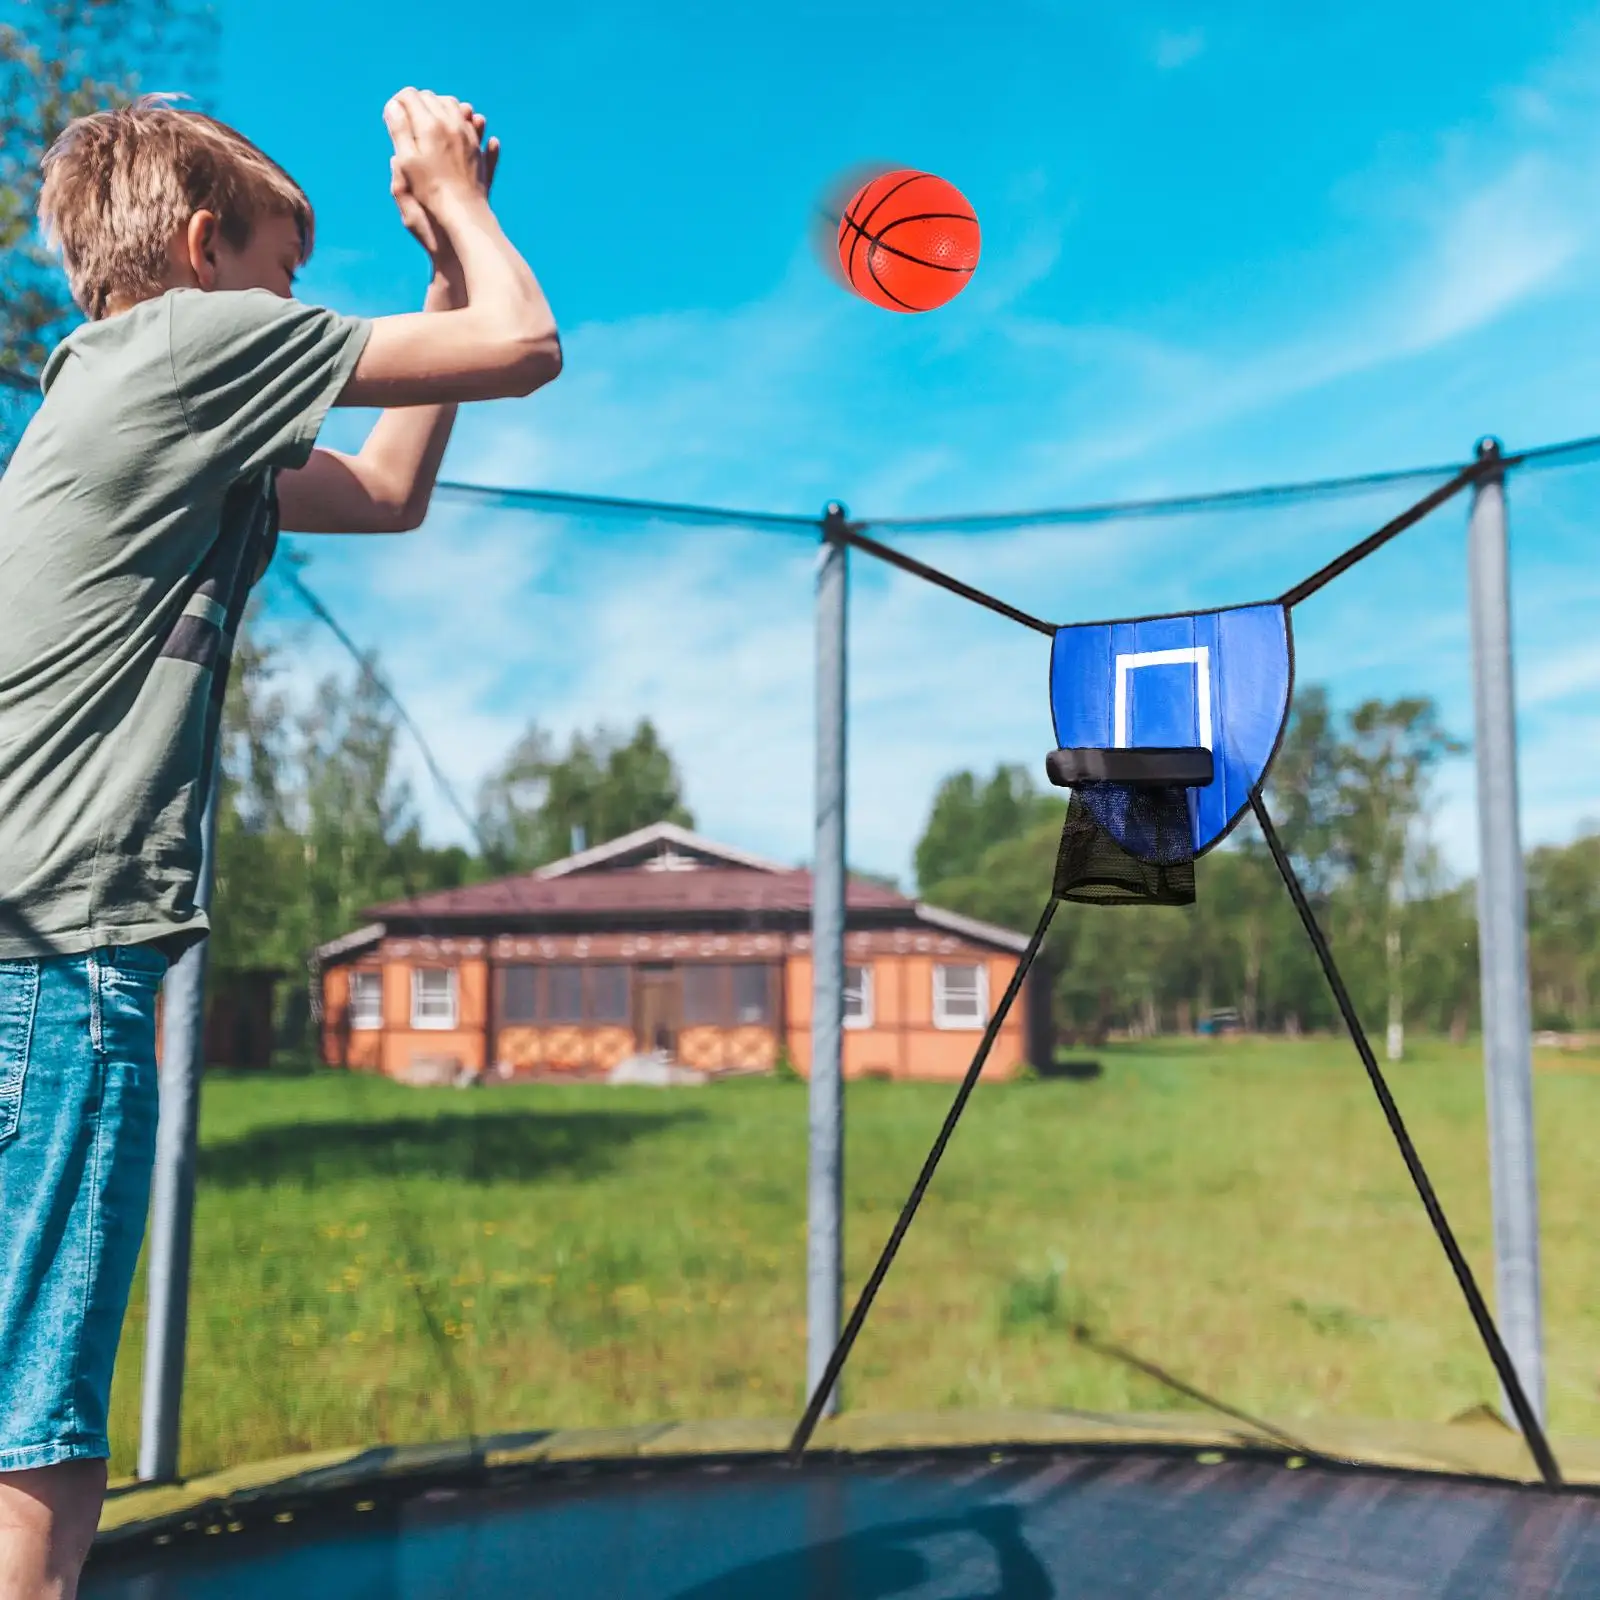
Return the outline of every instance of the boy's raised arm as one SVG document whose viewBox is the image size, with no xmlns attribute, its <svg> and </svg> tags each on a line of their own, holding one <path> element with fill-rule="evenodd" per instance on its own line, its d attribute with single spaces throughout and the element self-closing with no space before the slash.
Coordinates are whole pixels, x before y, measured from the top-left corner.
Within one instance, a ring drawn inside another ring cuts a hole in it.
<svg viewBox="0 0 1600 1600">
<path fill-rule="evenodd" d="M 377 318 L 354 373 L 335 403 L 341 406 L 412 406 L 487 400 L 527 395 L 551 380 L 561 371 L 560 340 L 554 317 L 532 271 L 500 229 L 479 175 L 479 151 L 475 129 L 456 107 L 410 89 L 393 99 L 384 114 L 396 145 L 396 169 L 459 261 L 468 303 L 460 309 Z"/>
<path fill-rule="evenodd" d="M 303 467 L 279 471 L 277 482 L 282 527 L 287 531 L 314 533 L 399 533 L 417 527 L 426 514 L 459 401 L 523 395 L 556 377 L 562 360 L 554 320 L 532 273 L 501 232 L 487 203 L 499 152 L 497 139 L 483 143 L 484 117 L 452 100 L 408 91 L 392 100 L 384 115 L 396 145 L 392 187 L 403 221 L 431 257 L 435 275 L 422 313 L 374 321 L 354 372 L 333 404 L 385 407 L 359 454 L 317 448 Z M 439 216 L 423 205 L 416 189 L 420 182 Z"/>
</svg>

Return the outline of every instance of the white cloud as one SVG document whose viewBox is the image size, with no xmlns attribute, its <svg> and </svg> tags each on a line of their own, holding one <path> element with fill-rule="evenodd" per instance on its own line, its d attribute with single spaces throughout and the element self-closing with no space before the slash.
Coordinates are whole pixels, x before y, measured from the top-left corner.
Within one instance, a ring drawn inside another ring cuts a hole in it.
<svg viewBox="0 0 1600 1600">
<path fill-rule="evenodd" d="M 1600 694 L 1600 647 L 1590 642 L 1577 647 L 1568 639 L 1561 641 L 1556 649 L 1540 649 L 1536 641 L 1523 650 L 1520 663 L 1518 702 L 1531 708 L 1580 696 L 1591 700 Z"/>
<path fill-rule="evenodd" d="M 1519 84 L 1509 88 L 1496 97 L 1505 112 L 1529 127 L 1545 130 L 1557 127 L 1561 120 L 1561 114 L 1552 95 L 1544 90 L 1531 85 Z"/>
<path fill-rule="evenodd" d="M 1557 191 L 1560 179 L 1541 158 L 1527 157 L 1461 200 L 1440 222 L 1437 241 L 1407 297 L 1405 349 L 1423 351 L 1482 327 L 1511 308 L 1552 285 L 1586 247 L 1590 230 L 1585 210 L 1568 207 Z"/>
<path fill-rule="evenodd" d="M 1153 56 L 1156 67 L 1163 72 L 1180 69 L 1199 57 L 1205 49 L 1206 35 L 1202 28 L 1195 27 L 1184 30 L 1162 30 L 1156 35 Z"/>
<path fill-rule="evenodd" d="M 1204 345 L 1185 347 L 1127 331 L 1054 326 L 1020 318 L 1008 321 L 1004 335 L 1021 347 L 1052 348 L 1104 369 L 1144 403 L 1101 408 L 1086 427 L 1072 428 L 1070 452 L 1053 443 L 1036 447 L 1050 462 L 1029 486 L 1024 499 L 1045 499 L 1065 487 L 1064 461 L 1077 476 L 1140 461 L 1188 434 L 1208 433 L 1353 379 L 1415 361 L 1484 329 L 1552 290 L 1591 244 L 1592 226 L 1584 209 L 1565 204 L 1561 179 L 1540 160 L 1526 159 L 1445 204 L 1417 227 L 1399 267 L 1353 302 L 1314 305 L 1305 323 L 1273 341 L 1248 324 Z"/>
</svg>

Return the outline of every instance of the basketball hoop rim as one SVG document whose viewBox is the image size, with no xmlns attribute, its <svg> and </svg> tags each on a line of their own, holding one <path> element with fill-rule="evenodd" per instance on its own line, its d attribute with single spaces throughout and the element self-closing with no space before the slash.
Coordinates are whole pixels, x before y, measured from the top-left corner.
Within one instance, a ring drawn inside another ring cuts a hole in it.
<svg viewBox="0 0 1600 1600">
<path fill-rule="evenodd" d="M 1203 746 L 1081 747 L 1056 749 L 1047 756 L 1045 765 L 1048 779 L 1055 787 L 1074 788 L 1097 785 L 1112 785 L 1137 788 L 1173 787 L 1203 788 L 1215 780 L 1215 761 L 1211 750 Z"/>
</svg>

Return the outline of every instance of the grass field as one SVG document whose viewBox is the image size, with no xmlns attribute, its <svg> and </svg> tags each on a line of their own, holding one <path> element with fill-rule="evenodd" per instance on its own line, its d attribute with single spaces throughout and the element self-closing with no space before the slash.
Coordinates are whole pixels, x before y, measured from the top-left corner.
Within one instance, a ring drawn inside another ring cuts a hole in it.
<svg viewBox="0 0 1600 1600">
<path fill-rule="evenodd" d="M 182 1459 L 187 1473 L 306 1448 L 644 1420 L 796 1413 L 803 1402 L 805 1087 L 757 1079 L 668 1092 L 573 1086 L 430 1091 L 322 1072 L 309 1077 L 207 1077 Z M 1247 1041 L 1112 1047 L 1100 1079 L 986 1086 L 975 1098 L 847 1374 L 847 1405 L 877 1411 L 983 1406 L 1193 1409 L 1191 1402 L 1073 1337 L 1080 1324 L 1237 1406 L 1276 1419 L 1323 1415 L 1442 1420 L 1495 1397 L 1494 1379 L 1353 1052 L 1338 1040 Z M 1554 1431 L 1600 1438 L 1600 1256 L 1591 1237 L 1600 1113 L 1600 1060 L 1540 1055 L 1537 1085 L 1551 1419 Z M 1481 1282 L 1493 1296 L 1481 1068 L 1474 1051 L 1428 1042 L 1394 1074 L 1400 1103 Z M 848 1089 L 848 1285 L 861 1283 L 950 1099 L 949 1087 L 865 1082 Z M 114 1473 L 131 1471 L 137 1428 L 143 1285 L 140 1280 L 113 1402 Z"/>
</svg>

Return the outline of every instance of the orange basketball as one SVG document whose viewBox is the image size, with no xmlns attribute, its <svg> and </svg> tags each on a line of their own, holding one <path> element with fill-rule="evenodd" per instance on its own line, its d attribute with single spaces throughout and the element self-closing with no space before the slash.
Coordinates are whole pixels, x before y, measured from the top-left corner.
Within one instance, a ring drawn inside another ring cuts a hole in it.
<svg viewBox="0 0 1600 1600">
<path fill-rule="evenodd" d="M 838 233 L 839 260 L 850 285 L 862 297 L 883 308 L 903 312 L 926 312 L 950 302 L 970 281 L 979 259 L 980 231 L 973 207 L 953 185 L 931 174 L 910 170 L 897 170 L 882 174 L 861 187 L 844 210 Z"/>
</svg>

